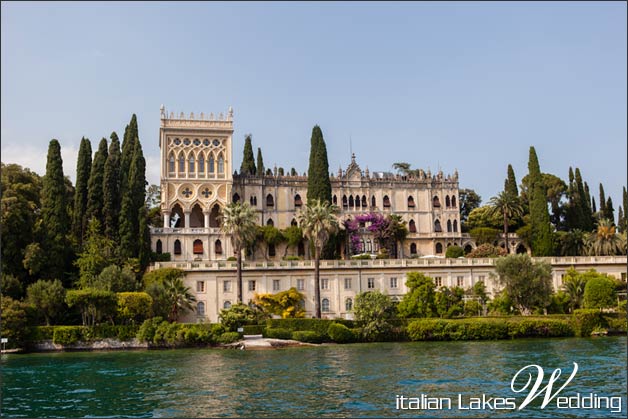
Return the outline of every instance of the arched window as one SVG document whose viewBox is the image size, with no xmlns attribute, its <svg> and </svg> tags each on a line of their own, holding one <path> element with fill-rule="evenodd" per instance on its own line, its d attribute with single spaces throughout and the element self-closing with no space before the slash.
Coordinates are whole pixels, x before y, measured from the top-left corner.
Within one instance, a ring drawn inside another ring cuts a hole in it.
<svg viewBox="0 0 628 419">
<path fill-rule="evenodd" d="M 179 255 L 182 253 L 181 250 L 181 244 L 180 240 L 176 239 L 174 243 L 174 253 L 175 255 Z"/>
<path fill-rule="evenodd" d="M 170 217 L 170 228 L 183 228 L 187 227 L 185 224 L 185 220 L 182 208 L 179 204 L 175 204 L 172 210 Z"/>
<path fill-rule="evenodd" d="M 367 207 L 367 199 L 365 195 L 363 195 L 362 198 L 361 206 L 365 208 Z"/>
<path fill-rule="evenodd" d="M 349 196 L 349 207 L 353 208 L 354 206 L 354 200 L 353 196 Z"/>
<path fill-rule="evenodd" d="M 456 206 L 456 197 L 454 196 L 452 196 L 451 201 L 451 205 L 454 209 Z"/>
<path fill-rule="evenodd" d="M 523 244 L 519 244 L 516 249 L 516 254 L 523 254 L 527 253 L 527 250 Z"/>
<path fill-rule="evenodd" d="M 294 203 L 295 207 L 301 207 L 302 205 L 302 200 L 300 195 L 298 193 L 294 198 Z"/>
<path fill-rule="evenodd" d="M 370 239 L 367 239 L 366 241 L 365 252 L 372 252 L 372 243 Z"/>
<path fill-rule="evenodd" d="M 342 199 L 342 204 L 343 208 L 346 208 L 348 205 L 348 201 L 346 195 L 344 195 Z"/>
<path fill-rule="evenodd" d="M 222 255 L 223 251 L 222 250 L 222 245 L 220 240 L 219 239 L 215 241 L 215 247 L 214 245 L 215 250 L 215 254 L 218 255 Z"/>
<path fill-rule="evenodd" d="M 453 232 L 458 232 L 458 224 L 457 220 L 454 220 L 453 223 Z"/>
<path fill-rule="evenodd" d="M 215 171 L 215 163 L 213 154 L 211 154 L 209 160 L 209 173 L 214 173 Z"/>
<path fill-rule="evenodd" d="M 269 218 L 266 223 L 267 226 L 274 226 L 274 223 L 272 219 L 270 218 Z"/>
<path fill-rule="evenodd" d="M 225 301 L 223 304 L 223 308 L 226 309 L 230 309 L 231 307 L 231 302 L 229 301 Z"/>
<path fill-rule="evenodd" d="M 464 248 L 464 252 L 465 254 L 470 253 L 473 249 L 473 247 L 469 244 L 467 244 Z"/>
<path fill-rule="evenodd" d="M 156 243 L 156 252 L 157 254 L 161 254 L 162 252 L 162 243 L 160 239 L 158 239 Z"/>
<path fill-rule="evenodd" d="M 371 207 L 376 207 L 376 200 L 374 196 L 372 196 L 371 201 Z"/>
<path fill-rule="evenodd" d="M 436 253 L 437 254 L 442 254 L 443 252 L 443 245 L 440 243 L 436 243 L 435 249 Z"/>
<path fill-rule="evenodd" d="M 445 200 L 445 204 L 448 209 L 451 205 L 451 203 L 449 195 L 447 195 Z"/>
<path fill-rule="evenodd" d="M 410 246 L 410 252 L 412 255 L 416 255 L 417 253 L 417 248 L 416 243 L 411 243 Z"/>
<path fill-rule="evenodd" d="M 235 193 L 232 198 L 232 202 L 235 203 L 239 202 L 240 201 L 240 197 L 238 193 Z"/>
<path fill-rule="evenodd" d="M 417 233 L 416 224 L 414 220 L 410 220 L 409 225 L 408 223 L 409 228 L 409 232 L 412 233 Z"/>
<path fill-rule="evenodd" d="M 351 298 L 347 298 L 345 301 L 345 310 L 348 311 L 352 311 L 353 305 L 353 300 Z"/>
<path fill-rule="evenodd" d="M 189 173 L 194 173 L 195 171 L 195 159 L 193 155 L 194 154 L 190 154 L 189 159 Z"/>
<path fill-rule="evenodd" d="M 274 199 L 272 195 L 270 194 L 268 194 L 266 198 L 266 206 L 269 207 L 273 207 L 274 205 Z"/>
<path fill-rule="evenodd" d="M 358 208 L 360 207 L 360 197 L 356 195 L 355 200 L 355 207 Z"/>
<path fill-rule="evenodd" d="M 257 205 L 257 201 L 256 196 L 251 196 L 250 199 L 250 204 L 251 206 L 255 206 Z"/>
<path fill-rule="evenodd" d="M 175 171 L 175 159 L 173 154 L 170 154 L 169 161 L 169 171 L 170 173 L 174 173 Z"/>
<path fill-rule="evenodd" d="M 193 253 L 196 254 L 203 254 L 203 244 L 202 240 L 198 239 L 195 239 L 193 243 Z"/>
<path fill-rule="evenodd" d="M 452 232 L 452 225 L 451 220 L 447 220 L 447 232 Z"/>
<path fill-rule="evenodd" d="M 413 208 L 415 207 L 415 203 L 413 197 L 411 196 L 409 196 L 407 202 L 408 208 Z"/>
<path fill-rule="evenodd" d="M 383 198 L 383 207 L 385 208 L 389 208 L 391 206 L 389 197 L 386 194 Z"/>
<path fill-rule="evenodd" d="M 293 218 L 291 222 L 291 226 L 298 226 L 298 224 L 296 220 L 296 219 Z"/>
<path fill-rule="evenodd" d="M 270 257 L 274 257 L 276 254 L 276 250 L 275 245 L 271 243 L 271 244 L 268 245 L 268 253 Z"/>
<path fill-rule="evenodd" d="M 205 306 L 204 302 L 198 302 L 197 305 L 197 315 L 200 316 L 204 316 L 205 314 Z"/>
<path fill-rule="evenodd" d="M 337 205 L 337 197 L 335 194 L 332 199 L 333 205 Z"/>
<path fill-rule="evenodd" d="M 200 155 L 198 163 L 198 171 L 200 174 L 204 174 L 205 170 L 205 163 L 204 156 L 201 152 Z"/>
<path fill-rule="evenodd" d="M 305 256 L 305 247 L 303 242 L 302 241 L 298 243 L 297 250 L 297 255 L 300 256 Z"/>
<path fill-rule="evenodd" d="M 220 174 L 224 173 L 224 159 L 222 154 L 220 154 L 218 158 L 218 173 Z"/>
<path fill-rule="evenodd" d="M 436 220 L 434 223 L 434 231 L 437 232 L 442 232 L 442 229 L 441 224 L 439 220 Z"/>
<path fill-rule="evenodd" d="M 436 208 L 441 206 L 440 203 L 438 196 L 434 196 L 433 201 L 433 207 L 435 207 Z"/>
<path fill-rule="evenodd" d="M 209 227 L 219 227 L 221 226 L 220 207 L 217 203 L 212 208 L 210 213 L 209 220 Z"/>
<path fill-rule="evenodd" d="M 182 152 L 179 156 L 179 170 L 178 170 L 180 175 L 185 173 L 185 160 Z"/>
<path fill-rule="evenodd" d="M 323 298 L 321 302 L 321 311 L 324 312 L 329 312 L 330 310 L 330 303 L 329 299 L 325 298 Z"/>
<path fill-rule="evenodd" d="M 190 223 L 189 227 L 195 228 L 198 227 L 208 227 L 204 225 L 204 217 L 201 206 L 197 203 L 192 209 L 189 218 Z"/>
</svg>

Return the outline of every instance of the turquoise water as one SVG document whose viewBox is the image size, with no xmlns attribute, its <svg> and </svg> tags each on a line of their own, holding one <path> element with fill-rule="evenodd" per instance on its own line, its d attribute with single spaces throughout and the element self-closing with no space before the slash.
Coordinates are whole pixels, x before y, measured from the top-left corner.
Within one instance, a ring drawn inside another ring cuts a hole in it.
<svg viewBox="0 0 628 419">
<path fill-rule="evenodd" d="M 18 355 L 3 355 L 1 359 L 1 412 L 3 417 L 350 417 L 487 417 L 626 417 L 626 337 L 611 337 L 594 339 L 544 339 L 486 342 L 436 342 L 336 345 L 257 351 L 205 349 L 152 351 L 76 352 Z M 621 397 L 621 412 L 612 412 L 608 409 L 557 409 L 555 401 L 541 410 L 539 397 L 523 410 L 459 410 L 458 394 L 466 406 L 471 397 L 513 397 L 518 406 L 525 396 L 510 391 L 511 380 L 518 370 L 529 364 L 538 364 L 545 369 L 544 387 L 551 372 L 558 367 L 564 371 L 554 388 L 559 387 L 573 370 L 572 362 L 578 363 L 579 369 L 574 379 L 562 392 L 560 396 L 596 395 Z M 431 397 L 452 398 L 452 410 L 395 410 L 396 396 L 418 397 L 422 394 Z"/>
</svg>

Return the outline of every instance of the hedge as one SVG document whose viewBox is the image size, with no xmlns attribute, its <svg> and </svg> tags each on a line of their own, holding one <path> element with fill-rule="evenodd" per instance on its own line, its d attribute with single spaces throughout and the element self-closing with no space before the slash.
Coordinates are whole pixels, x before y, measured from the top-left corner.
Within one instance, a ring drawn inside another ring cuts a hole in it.
<svg viewBox="0 0 628 419">
<path fill-rule="evenodd" d="M 218 324 L 196 324 L 170 323 L 159 317 L 146 320 L 140 327 L 136 336 L 138 340 L 149 343 L 149 346 L 164 347 L 178 347 L 205 346 L 219 342 L 219 338 L 224 334 L 224 328 Z M 233 332 L 237 335 L 239 333 Z"/>
<path fill-rule="evenodd" d="M 280 328 L 273 328 L 267 327 L 269 328 L 264 329 L 264 334 L 262 335 L 266 338 L 285 339 L 292 339 L 292 331 L 288 329 Z"/>
<path fill-rule="evenodd" d="M 265 327 L 264 325 L 244 325 L 243 328 L 243 334 L 246 335 L 256 335 L 263 334 Z"/>
<path fill-rule="evenodd" d="M 292 339 L 302 342 L 313 343 L 321 343 L 325 340 L 322 335 L 314 331 L 293 331 L 292 334 Z"/>
<path fill-rule="evenodd" d="M 54 344 L 67 345 L 72 345 L 81 342 L 89 343 L 98 340 L 112 338 L 124 341 L 133 339 L 136 335 L 138 330 L 138 326 L 128 325 L 100 325 L 96 326 L 57 326 L 37 327 L 32 340 L 47 340 L 52 338 Z"/>
<path fill-rule="evenodd" d="M 239 340 L 240 340 L 240 336 L 238 332 L 226 332 L 224 333 L 218 337 L 218 342 L 224 344 L 228 344 L 233 343 Z"/>
<path fill-rule="evenodd" d="M 357 341 L 358 337 L 351 329 L 344 325 L 339 323 L 334 322 L 330 324 L 328 330 L 328 334 L 330 338 L 333 342 L 340 343 L 349 343 Z"/>
<path fill-rule="evenodd" d="M 574 329 L 568 322 L 554 319 L 463 319 L 459 320 L 439 319 L 421 319 L 411 322 L 407 329 L 408 336 L 412 341 L 433 340 L 487 340 L 529 337 L 558 337 L 575 335 Z"/>
<path fill-rule="evenodd" d="M 280 328 L 292 331 L 313 331 L 318 333 L 326 340 L 329 338 L 328 329 L 331 324 L 335 322 L 336 323 L 343 324 L 350 328 L 355 327 L 354 322 L 350 320 L 338 319 L 333 320 L 321 319 L 293 318 L 287 319 L 270 319 L 266 321 L 267 328 Z"/>
<path fill-rule="evenodd" d="M 571 322 L 577 336 L 582 337 L 586 337 L 590 336 L 593 330 L 597 328 L 604 328 L 608 327 L 608 323 L 605 318 L 604 314 L 599 309 L 578 309 L 573 312 Z"/>
</svg>

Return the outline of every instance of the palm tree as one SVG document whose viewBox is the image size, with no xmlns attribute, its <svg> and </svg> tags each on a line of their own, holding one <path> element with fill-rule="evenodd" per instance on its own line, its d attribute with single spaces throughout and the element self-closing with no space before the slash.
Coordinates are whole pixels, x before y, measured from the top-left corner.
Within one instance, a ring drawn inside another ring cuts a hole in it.
<svg viewBox="0 0 628 419">
<path fill-rule="evenodd" d="M 584 275 L 581 275 L 574 271 L 572 272 L 568 272 L 562 286 L 565 292 L 569 295 L 570 301 L 570 305 L 572 309 L 576 309 L 581 307 L 583 299 L 585 286 L 587 281 Z"/>
<path fill-rule="evenodd" d="M 585 245 L 584 241 L 585 237 L 585 233 L 579 229 L 574 229 L 570 231 L 565 233 L 562 241 L 561 248 L 561 252 L 562 256 L 581 256 L 585 254 Z"/>
<path fill-rule="evenodd" d="M 195 296 L 190 292 L 190 288 L 185 286 L 183 282 L 180 278 L 168 279 L 163 282 L 166 297 L 170 307 L 169 319 L 174 322 L 178 320 L 180 312 L 188 311 L 193 309 L 193 304 L 196 300 Z"/>
<path fill-rule="evenodd" d="M 403 250 L 403 242 L 406 238 L 409 233 L 408 229 L 405 222 L 400 215 L 396 214 L 392 214 L 389 218 L 388 234 L 390 235 L 391 239 L 394 243 L 393 248 L 395 250 L 399 250 L 399 254 L 395 254 L 395 258 L 399 257 L 402 258 L 404 257 Z M 397 245 L 402 244 L 399 246 Z"/>
<path fill-rule="evenodd" d="M 314 247 L 315 251 L 315 318 L 321 318 L 320 289 L 320 271 L 319 273 L 321 251 L 332 233 L 336 232 L 338 228 L 338 222 L 335 216 L 338 208 L 325 201 L 315 200 L 304 206 L 297 216 L 300 225 L 304 235 Z"/>
<path fill-rule="evenodd" d="M 491 210 L 490 215 L 498 214 L 503 215 L 504 224 L 504 235 L 506 251 L 509 253 L 508 236 L 509 219 L 522 216 L 524 211 L 519 197 L 505 191 L 502 191 L 496 196 L 490 199 Z"/>
<path fill-rule="evenodd" d="M 602 256 L 621 254 L 623 245 L 621 236 L 616 233 L 616 227 L 608 219 L 600 219 L 598 223 L 597 230 L 588 234 L 585 240 L 589 255 Z"/>
<path fill-rule="evenodd" d="M 246 203 L 240 204 L 239 202 L 227 205 L 222 211 L 221 220 L 221 231 L 225 234 L 230 236 L 237 262 L 237 299 L 238 303 L 242 303 L 242 249 L 254 240 L 257 232 L 256 226 L 257 216 L 254 209 Z"/>
</svg>

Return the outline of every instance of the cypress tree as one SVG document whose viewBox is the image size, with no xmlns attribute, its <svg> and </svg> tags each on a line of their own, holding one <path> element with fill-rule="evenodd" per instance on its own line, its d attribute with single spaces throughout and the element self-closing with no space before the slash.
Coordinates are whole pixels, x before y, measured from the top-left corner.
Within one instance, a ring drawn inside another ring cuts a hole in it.
<svg viewBox="0 0 628 419">
<path fill-rule="evenodd" d="M 72 230 L 75 241 L 81 248 L 87 225 L 86 218 L 88 187 L 88 181 L 90 176 L 92 161 L 92 153 L 90 140 L 84 137 L 81 139 L 77 161 L 77 165 L 73 215 Z"/>
<path fill-rule="evenodd" d="M 617 225 L 619 230 L 619 232 L 624 232 L 624 223 L 625 223 L 624 219 L 624 215 L 622 206 L 620 205 L 618 209 L 618 221 Z"/>
<path fill-rule="evenodd" d="M 528 166 L 529 172 L 531 194 L 530 197 L 530 217 L 532 236 L 532 249 L 535 256 L 550 256 L 553 252 L 553 241 L 549 215 L 546 198 L 546 192 L 542 180 L 539 162 L 534 147 L 530 147 L 529 160 Z"/>
<path fill-rule="evenodd" d="M 606 200 L 604 188 L 602 183 L 600 183 L 599 186 L 599 202 L 600 210 L 599 208 L 600 213 L 600 217 L 604 218 L 606 213 Z"/>
<path fill-rule="evenodd" d="M 312 131 L 311 144 L 308 173 L 308 184 L 307 195 L 308 201 L 316 200 L 331 202 L 331 185 L 329 175 L 329 167 L 326 147 L 321 129 L 317 124 Z"/>
<path fill-rule="evenodd" d="M 585 180 L 584 184 L 585 200 L 585 202 L 587 206 L 587 212 L 592 216 L 593 216 L 593 212 L 591 202 L 591 198 L 589 186 L 587 182 Z"/>
<path fill-rule="evenodd" d="M 118 225 L 120 209 L 120 160 L 121 156 L 119 139 L 117 135 L 114 131 L 111 135 L 111 141 L 107 158 L 104 170 L 103 193 L 103 207 L 104 229 L 105 236 L 116 244 L 118 244 Z"/>
<path fill-rule="evenodd" d="M 99 144 L 98 150 L 95 154 L 88 183 L 88 192 L 86 216 L 88 222 L 91 218 L 95 218 L 100 222 L 101 229 L 104 221 L 103 216 L 103 189 L 105 165 L 108 155 L 107 147 L 108 147 L 106 138 L 102 138 Z"/>
<path fill-rule="evenodd" d="M 578 199 L 577 203 L 579 207 L 579 221 L 580 229 L 584 231 L 591 231 L 593 228 L 593 216 L 590 205 L 586 199 L 586 195 L 582 178 L 579 168 L 575 168 L 575 179 Z"/>
<path fill-rule="evenodd" d="M 261 148 L 258 147 L 257 152 L 257 166 L 256 168 L 257 172 L 257 176 L 262 177 L 260 176 L 264 176 L 264 166 Z"/>
<path fill-rule="evenodd" d="M 597 211 L 595 198 L 594 197 L 590 198 L 592 199 L 592 209 L 593 213 L 596 213 Z"/>
<path fill-rule="evenodd" d="M 613 203 L 611 197 L 609 196 L 606 203 L 605 207 L 605 211 L 603 217 L 608 220 L 613 224 L 615 224 Z"/>
<path fill-rule="evenodd" d="M 66 269 L 68 265 L 69 248 L 67 236 L 70 230 L 70 220 L 67 209 L 67 193 L 63 170 L 63 164 L 60 145 L 57 139 L 50 140 L 47 158 L 46 173 L 43 179 L 41 197 L 41 242 L 45 257 L 44 263 L 46 268 L 41 270 L 47 273 L 49 279 L 60 279 L 67 284 Z"/>
<path fill-rule="evenodd" d="M 505 186 L 504 191 L 512 196 L 518 197 L 517 196 L 519 195 L 514 170 L 511 164 L 509 164 L 508 167 L 507 179 L 505 181 Z"/>
<path fill-rule="evenodd" d="M 119 223 L 120 244 L 119 251 L 120 256 L 124 258 L 134 258 L 139 256 L 140 250 L 140 245 L 147 245 L 137 240 L 140 233 L 140 211 L 145 205 L 145 190 L 146 186 L 145 171 L 145 162 L 141 145 L 136 137 L 134 151 L 129 170 L 127 190 L 122 193 L 122 204 Z"/>
<path fill-rule="evenodd" d="M 245 175 L 254 176 L 256 173 L 256 167 L 252 147 L 252 141 L 251 136 L 249 133 L 245 138 L 245 143 L 243 153 L 243 158 L 240 170 L 240 174 Z"/>
<path fill-rule="evenodd" d="M 623 187 L 622 204 L 623 210 L 624 212 L 623 221 L 620 226 L 621 231 L 624 232 L 628 231 L 628 214 L 626 214 L 626 211 L 628 211 L 628 196 L 627 192 L 626 187 Z"/>
<path fill-rule="evenodd" d="M 135 147 L 135 143 L 139 137 L 138 132 L 137 119 L 135 114 L 133 114 L 129 124 L 126 126 L 122 145 L 120 165 L 120 193 L 123 194 L 126 190 L 128 182 L 130 166 L 133 158 L 133 154 Z"/>
<path fill-rule="evenodd" d="M 142 271 L 147 267 L 150 262 L 151 249 L 150 240 L 150 231 L 148 225 L 148 210 L 145 205 L 141 205 L 143 206 L 139 209 L 138 231 L 139 235 L 138 240 L 138 255 L 140 266 Z"/>
</svg>

